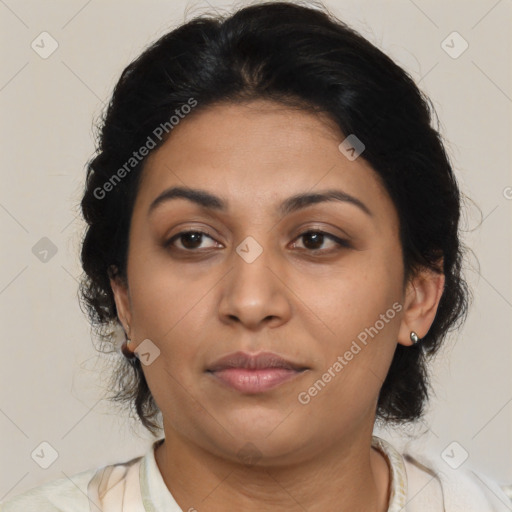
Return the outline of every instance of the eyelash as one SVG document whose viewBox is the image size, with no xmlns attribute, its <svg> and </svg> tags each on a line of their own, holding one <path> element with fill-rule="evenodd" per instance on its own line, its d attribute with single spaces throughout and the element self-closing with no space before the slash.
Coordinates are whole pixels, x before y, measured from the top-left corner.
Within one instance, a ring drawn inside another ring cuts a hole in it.
<svg viewBox="0 0 512 512">
<path fill-rule="evenodd" d="M 308 234 L 320 234 L 329 239 L 335 242 L 338 246 L 333 249 L 324 250 L 320 249 L 299 249 L 316 254 L 325 254 L 352 247 L 351 245 L 347 240 L 339 238 L 329 233 L 322 231 L 323 230 L 310 229 L 299 234 L 295 239 L 296 240 Z M 174 241 L 185 235 L 193 233 L 203 235 L 213 240 L 213 238 L 206 232 L 199 230 L 186 230 L 173 235 L 164 245 L 166 248 L 171 247 Z M 174 247 L 175 250 L 191 253 L 200 252 L 200 249 L 183 249 Z"/>
</svg>

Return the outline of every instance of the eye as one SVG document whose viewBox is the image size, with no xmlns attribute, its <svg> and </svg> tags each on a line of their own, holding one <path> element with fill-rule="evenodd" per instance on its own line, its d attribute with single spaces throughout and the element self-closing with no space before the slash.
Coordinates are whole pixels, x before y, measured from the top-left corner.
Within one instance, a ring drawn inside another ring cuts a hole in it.
<svg viewBox="0 0 512 512">
<path fill-rule="evenodd" d="M 193 251 L 199 248 L 203 248 L 205 247 L 200 247 L 203 237 L 206 237 L 212 240 L 214 239 L 206 233 L 201 231 L 195 230 L 191 230 L 187 231 L 183 231 L 175 235 L 165 243 L 165 247 L 172 246 L 176 240 L 180 240 L 182 247 L 176 247 L 177 249 L 184 250 Z"/>
<path fill-rule="evenodd" d="M 304 239 L 304 247 L 298 249 L 319 253 L 323 253 L 335 251 L 343 247 L 346 248 L 352 247 L 347 240 L 341 239 L 329 233 L 319 230 L 309 230 L 300 234 L 296 239 Z M 190 230 L 178 233 L 172 237 L 165 243 L 165 247 L 173 246 L 175 248 L 182 251 L 195 252 L 199 249 L 206 249 L 209 247 L 200 247 L 204 236 L 215 242 L 215 240 L 205 232 L 198 230 Z M 326 240 L 330 240 L 333 245 L 329 249 L 322 248 Z M 176 240 L 180 242 L 181 247 L 175 245 Z"/>
<path fill-rule="evenodd" d="M 309 230 L 300 234 L 297 238 L 298 239 L 304 238 L 304 246 L 305 250 L 316 252 L 331 252 L 339 249 L 343 247 L 347 248 L 352 246 L 347 240 L 341 239 L 329 233 L 319 230 Z M 330 249 L 322 249 L 321 247 L 324 243 L 326 239 L 330 240 L 333 244 Z"/>
</svg>

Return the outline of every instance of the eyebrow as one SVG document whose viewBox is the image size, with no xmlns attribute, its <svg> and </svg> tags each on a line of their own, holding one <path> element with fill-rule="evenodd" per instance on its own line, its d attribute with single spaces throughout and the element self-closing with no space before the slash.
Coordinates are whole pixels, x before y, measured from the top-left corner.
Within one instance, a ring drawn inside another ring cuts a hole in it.
<svg viewBox="0 0 512 512">
<path fill-rule="evenodd" d="M 362 201 L 351 195 L 339 189 L 329 189 L 315 193 L 299 193 L 284 200 L 278 207 L 278 213 L 281 215 L 286 215 L 314 204 L 331 201 L 338 201 L 354 205 L 369 216 L 373 216 L 372 212 Z M 177 186 L 165 190 L 153 200 L 148 210 L 148 215 L 152 214 L 159 206 L 169 201 L 181 198 L 186 199 L 204 208 L 222 212 L 226 212 L 228 208 L 228 203 L 222 198 L 204 190 Z"/>
</svg>

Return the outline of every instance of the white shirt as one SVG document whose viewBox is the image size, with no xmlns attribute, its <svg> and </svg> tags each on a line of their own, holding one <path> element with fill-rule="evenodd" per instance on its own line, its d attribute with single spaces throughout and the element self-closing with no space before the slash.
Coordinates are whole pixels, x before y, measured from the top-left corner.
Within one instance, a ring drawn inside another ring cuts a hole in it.
<svg viewBox="0 0 512 512">
<path fill-rule="evenodd" d="M 0 504 L 0 512 L 175 512 L 196 512 L 194 508 L 184 511 L 179 507 L 165 483 L 155 460 L 155 449 L 163 439 L 154 442 L 146 454 L 128 461 L 82 472 L 67 478 L 62 478 L 43 484 Z M 481 474 L 460 468 L 456 470 L 439 468 L 432 460 L 420 460 L 407 454 L 402 455 L 388 442 L 374 435 L 371 444 L 384 455 L 390 468 L 390 498 L 387 512 L 512 512 L 511 486 L 501 487 L 495 482 Z M 198 512 L 205 510 L 198 505 Z"/>
</svg>

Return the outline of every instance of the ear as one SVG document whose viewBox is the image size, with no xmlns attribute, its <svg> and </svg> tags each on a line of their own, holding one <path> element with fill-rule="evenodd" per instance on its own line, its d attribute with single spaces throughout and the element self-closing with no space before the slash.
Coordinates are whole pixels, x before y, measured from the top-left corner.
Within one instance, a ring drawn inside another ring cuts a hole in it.
<svg viewBox="0 0 512 512">
<path fill-rule="evenodd" d="M 128 285 L 116 272 L 109 273 L 110 279 L 110 283 L 114 296 L 117 311 L 117 315 L 127 335 L 129 334 L 132 317 L 131 310 L 131 303 Z"/>
<path fill-rule="evenodd" d="M 421 340 L 428 332 L 434 320 L 444 288 L 445 278 L 444 274 L 435 272 L 429 269 L 424 269 L 417 272 L 413 278 L 407 283 L 403 317 L 401 323 L 398 336 L 398 343 L 408 346 L 413 344 L 410 338 L 411 331 L 414 331 Z"/>
</svg>

